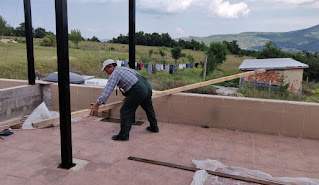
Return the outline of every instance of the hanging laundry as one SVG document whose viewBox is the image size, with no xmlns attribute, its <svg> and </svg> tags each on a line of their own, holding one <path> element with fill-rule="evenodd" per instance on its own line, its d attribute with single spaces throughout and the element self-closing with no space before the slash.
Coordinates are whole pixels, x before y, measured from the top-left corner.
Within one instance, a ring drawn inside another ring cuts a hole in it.
<svg viewBox="0 0 319 185">
<path fill-rule="evenodd" d="M 178 67 L 179 66 L 175 65 L 174 65 L 173 69 L 174 67 L 174 72 L 177 72 L 178 71 Z"/>
<path fill-rule="evenodd" d="M 152 73 L 155 74 L 156 74 L 157 69 L 156 71 L 156 65 L 153 64 L 152 67 Z"/>
<path fill-rule="evenodd" d="M 124 61 L 124 66 L 127 67 L 128 65 L 128 61 Z"/>
<path fill-rule="evenodd" d="M 121 61 L 120 60 L 116 60 L 116 62 L 117 66 L 121 66 Z"/>
<path fill-rule="evenodd" d="M 166 65 L 163 65 L 164 69 L 165 72 L 169 72 L 170 70 L 170 68 L 168 64 L 164 64 Z"/>
<path fill-rule="evenodd" d="M 199 63 L 195 63 L 195 67 L 198 68 Z"/>
<path fill-rule="evenodd" d="M 186 64 L 183 64 L 183 69 L 186 68 Z"/>
<path fill-rule="evenodd" d="M 144 64 L 144 68 L 148 68 L 148 64 Z"/>
<path fill-rule="evenodd" d="M 169 74 L 173 74 L 174 70 L 174 65 L 169 65 Z"/>
<path fill-rule="evenodd" d="M 148 74 L 152 74 L 152 64 L 148 64 Z"/>
<path fill-rule="evenodd" d="M 156 71 L 160 71 L 161 69 L 161 68 L 160 64 L 156 64 Z"/>
<path fill-rule="evenodd" d="M 144 66 L 144 63 L 141 63 L 141 68 L 145 67 Z"/>
<path fill-rule="evenodd" d="M 186 68 L 189 68 L 189 64 L 186 64 Z"/>
<path fill-rule="evenodd" d="M 179 69 L 183 69 L 183 64 L 179 64 L 179 68 L 178 66 Z"/>
<path fill-rule="evenodd" d="M 193 68 L 193 63 L 191 63 L 190 66 L 190 68 Z"/>
<path fill-rule="evenodd" d="M 162 64 L 160 64 L 161 68 L 160 70 L 164 70 L 164 65 Z"/>
<path fill-rule="evenodd" d="M 136 70 L 141 70 L 141 65 L 138 63 L 137 62 Z"/>
</svg>

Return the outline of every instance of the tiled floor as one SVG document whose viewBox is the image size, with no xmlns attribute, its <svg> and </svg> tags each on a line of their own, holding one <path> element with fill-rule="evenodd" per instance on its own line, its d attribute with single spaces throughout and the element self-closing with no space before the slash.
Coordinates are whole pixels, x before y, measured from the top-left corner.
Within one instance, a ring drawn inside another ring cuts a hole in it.
<svg viewBox="0 0 319 185">
<path fill-rule="evenodd" d="M 60 131 L 58 127 L 34 130 L 15 130 L 13 135 L 0 139 L 0 185 L 27 184 L 90 184 L 125 185 L 129 184 L 146 185 L 156 184 L 179 185 L 190 184 L 194 173 L 186 171 L 128 160 L 129 156 L 139 157 L 195 167 L 191 159 L 213 159 L 218 160 L 226 165 L 242 167 L 264 171 L 274 176 L 304 177 L 319 178 L 319 141 L 248 133 L 183 125 L 159 123 L 160 133 L 151 133 L 145 130 L 148 123 L 146 122 L 141 126 L 133 126 L 129 141 L 121 142 L 111 141 L 111 136 L 119 132 L 119 123 L 99 122 L 93 117 L 87 117 L 78 122 L 72 124 L 73 156 L 75 158 L 89 161 L 88 165 L 79 171 L 70 171 L 56 168 L 60 160 Z"/>
</svg>

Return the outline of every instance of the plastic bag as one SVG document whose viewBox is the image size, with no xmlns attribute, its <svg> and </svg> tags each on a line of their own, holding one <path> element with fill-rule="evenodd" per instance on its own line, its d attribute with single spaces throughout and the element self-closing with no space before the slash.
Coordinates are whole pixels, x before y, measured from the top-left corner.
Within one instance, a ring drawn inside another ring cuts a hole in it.
<svg viewBox="0 0 319 185">
<path fill-rule="evenodd" d="M 46 119 L 51 118 L 51 116 L 50 112 L 44 102 L 42 102 L 30 115 L 22 125 L 22 129 L 34 129 L 32 125 L 32 123 L 38 121 Z"/>
</svg>

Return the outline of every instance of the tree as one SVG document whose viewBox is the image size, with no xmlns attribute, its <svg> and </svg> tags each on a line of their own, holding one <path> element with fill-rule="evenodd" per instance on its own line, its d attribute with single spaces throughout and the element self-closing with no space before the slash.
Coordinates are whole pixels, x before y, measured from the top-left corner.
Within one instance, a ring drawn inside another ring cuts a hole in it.
<svg viewBox="0 0 319 185">
<path fill-rule="evenodd" d="M 75 45 L 77 49 L 78 47 L 78 43 L 82 41 L 82 38 L 80 30 L 74 30 L 76 29 L 72 30 L 71 29 L 71 34 L 69 36 L 69 40 L 71 40 Z"/>
<path fill-rule="evenodd" d="M 153 49 L 151 49 L 147 52 L 149 52 L 149 56 L 151 59 L 151 57 L 153 53 Z"/>
<path fill-rule="evenodd" d="M 212 73 L 216 68 L 218 65 L 223 63 L 226 59 L 227 52 L 227 48 L 226 45 L 220 42 L 212 42 L 211 41 L 210 46 L 207 51 L 207 61 L 206 74 Z"/>
<path fill-rule="evenodd" d="M 15 35 L 21 37 L 25 37 L 25 23 L 23 22 L 24 23 L 20 23 L 20 26 L 16 28 L 15 33 Z"/>
<path fill-rule="evenodd" d="M 258 59 L 273 58 L 282 58 L 286 57 L 286 54 L 280 50 L 277 46 L 275 42 L 270 41 L 265 44 L 265 48 L 261 51 L 259 52 L 257 57 Z"/>
<path fill-rule="evenodd" d="M 195 60 L 193 55 L 189 54 L 188 53 L 187 57 L 190 63 L 193 63 L 194 61 Z"/>
<path fill-rule="evenodd" d="M 171 49 L 171 54 L 173 59 L 175 59 L 175 65 L 177 65 L 177 60 L 182 57 L 184 56 L 181 51 L 182 51 L 182 48 L 180 47 L 175 47 Z"/>
<path fill-rule="evenodd" d="M 0 34 L 3 35 L 4 35 L 4 34 L 6 31 L 7 27 L 7 23 L 2 17 L 1 15 L 0 17 Z"/>
<path fill-rule="evenodd" d="M 35 29 L 34 33 L 35 31 L 34 36 L 36 38 L 43 38 L 46 34 L 46 30 L 43 28 L 39 27 L 36 29 Z"/>
<path fill-rule="evenodd" d="M 166 54 L 162 48 L 159 49 L 159 54 L 160 54 L 162 58 L 164 58 Z"/>
<path fill-rule="evenodd" d="M 92 39 L 89 40 L 95 42 L 100 42 L 100 41 L 97 37 L 93 36 Z"/>
</svg>

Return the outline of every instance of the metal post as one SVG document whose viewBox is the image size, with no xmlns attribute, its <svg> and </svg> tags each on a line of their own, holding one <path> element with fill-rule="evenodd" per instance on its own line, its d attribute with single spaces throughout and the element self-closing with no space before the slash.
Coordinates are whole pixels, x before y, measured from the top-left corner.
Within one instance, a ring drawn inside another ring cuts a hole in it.
<svg viewBox="0 0 319 185">
<path fill-rule="evenodd" d="M 61 149 L 61 157 L 62 161 L 60 165 L 61 168 L 66 168 L 68 169 L 74 166 L 72 159 L 72 150 L 71 127 L 71 121 L 70 100 L 69 67 L 68 42 L 68 32 L 67 9 L 67 0 L 55 0 L 56 16 L 56 33 L 57 47 L 58 69 L 58 77 L 59 99 L 60 125 Z"/>
<path fill-rule="evenodd" d="M 135 69 L 135 35 L 135 3 L 136 5 L 135 0 L 129 0 L 129 67 L 133 69 Z"/>
<path fill-rule="evenodd" d="M 27 51 L 28 69 L 28 81 L 30 85 L 34 85 L 35 83 L 35 75 L 34 60 L 33 41 L 32 25 L 31 12 L 31 7 L 30 0 L 24 0 L 24 4 L 25 22 L 25 31 L 26 43 Z"/>
</svg>

